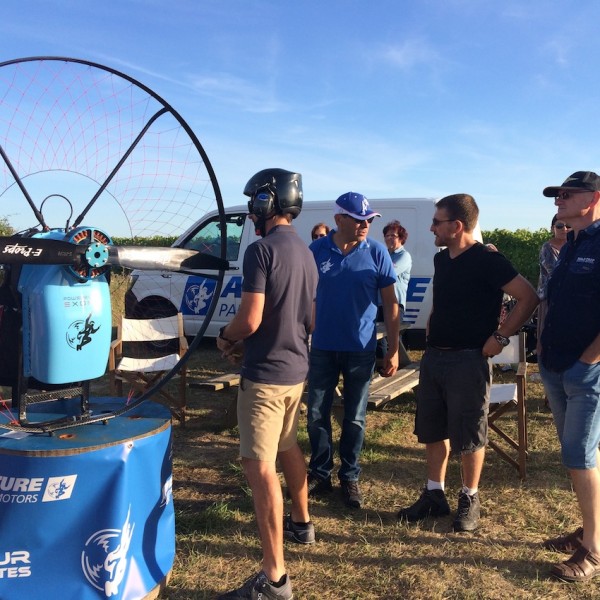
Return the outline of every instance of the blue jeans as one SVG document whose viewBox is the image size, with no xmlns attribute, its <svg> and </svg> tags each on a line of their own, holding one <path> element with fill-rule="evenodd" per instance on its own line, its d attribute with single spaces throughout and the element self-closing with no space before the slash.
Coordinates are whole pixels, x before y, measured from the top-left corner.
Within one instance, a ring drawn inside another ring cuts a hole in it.
<svg viewBox="0 0 600 600">
<path fill-rule="evenodd" d="M 375 362 L 375 351 L 355 352 L 340 352 L 311 349 L 308 384 L 308 411 L 307 426 L 311 449 L 311 457 L 308 469 L 312 475 L 322 479 L 330 477 L 333 467 L 333 450 L 331 416 L 334 391 L 342 373 L 344 384 L 344 415 L 339 447 L 341 464 L 338 474 L 340 481 L 357 481 L 361 471 L 358 462 L 364 439 L 368 393 Z"/>
<path fill-rule="evenodd" d="M 596 467 L 598 447 L 600 442 L 600 363 L 589 365 L 578 360 L 569 368 L 562 372 L 553 372 L 546 369 L 540 363 L 539 368 L 548 400 L 553 416 L 561 447 L 563 464 L 570 469 L 592 469 Z"/>
</svg>

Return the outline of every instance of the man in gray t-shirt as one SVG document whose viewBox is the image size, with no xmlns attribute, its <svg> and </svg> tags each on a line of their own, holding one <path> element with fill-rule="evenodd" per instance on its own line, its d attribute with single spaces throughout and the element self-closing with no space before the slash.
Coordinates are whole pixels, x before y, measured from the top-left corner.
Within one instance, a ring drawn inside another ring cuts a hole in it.
<svg viewBox="0 0 600 600">
<path fill-rule="evenodd" d="M 248 247 L 244 256 L 242 297 L 239 309 L 232 321 L 220 331 L 217 344 L 225 356 L 235 356 L 243 339 L 244 354 L 238 398 L 238 419 L 242 464 L 252 492 L 263 553 L 262 569 L 238 589 L 220 596 L 221 600 L 247 598 L 292 600 L 292 587 L 284 565 L 283 538 L 306 545 L 315 542 L 314 527 L 309 518 L 305 459 L 296 438 L 301 398 L 308 369 L 308 339 L 312 324 L 312 307 L 318 276 L 312 253 L 289 224 L 300 212 L 302 204 L 301 175 L 280 169 L 266 169 L 251 178 L 243 192 L 250 197 L 249 217 L 263 238 Z M 283 470 L 292 504 L 291 513 L 284 518 L 282 493 L 276 469 L 277 458 Z"/>
</svg>

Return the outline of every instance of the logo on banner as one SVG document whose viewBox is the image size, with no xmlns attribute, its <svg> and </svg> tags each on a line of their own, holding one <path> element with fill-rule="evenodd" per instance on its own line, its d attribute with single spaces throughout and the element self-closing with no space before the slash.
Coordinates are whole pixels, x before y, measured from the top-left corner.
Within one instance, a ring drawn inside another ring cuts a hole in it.
<svg viewBox="0 0 600 600">
<path fill-rule="evenodd" d="M 70 498 L 78 475 L 70 475 L 72 476 L 54 477 L 48 478 L 42 502 L 48 502 L 52 501 L 65 500 Z"/>
<path fill-rule="evenodd" d="M 30 555 L 29 551 L 19 550 L 14 551 L 6 551 L 2 554 L 0 552 L 0 579 L 7 578 L 19 578 L 31 576 Z"/>
<path fill-rule="evenodd" d="M 129 561 L 128 554 L 135 524 L 130 523 L 131 505 L 128 510 L 125 521 L 120 529 L 106 529 L 98 530 L 89 537 L 82 552 L 81 561 L 82 569 L 87 580 L 93 587 L 103 592 L 107 598 L 119 595 L 119 587 L 124 578 Z"/>
<path fill-rule="evenodd" d="M 173 479 L 172 475 L 167 478 L 164 484 L 162 490 L 162 495 L 161 502 L 160 506 L 161 508 L 167 505 L 172 501 L 172 497 L 173 491 L 172 489 Z"/>
</svg>

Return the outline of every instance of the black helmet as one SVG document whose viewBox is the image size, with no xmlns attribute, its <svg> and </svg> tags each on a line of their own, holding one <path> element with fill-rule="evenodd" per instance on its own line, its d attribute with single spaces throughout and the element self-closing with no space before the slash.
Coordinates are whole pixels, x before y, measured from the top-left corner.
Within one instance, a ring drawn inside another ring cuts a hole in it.
<svg viewBox="0 0 600 600">
<path fill-rule="evenodd" d="M 244 189 L 244 194 L 250 197 L 248 204 L 249 212 L 260 218 L 268 218 L 276 214 L 291 214 L 295 219 L 301 211 L 303 198 L 301 174 L 277 168 L 270 168 L 258 172 L 249 180 Z"/>
</svg>

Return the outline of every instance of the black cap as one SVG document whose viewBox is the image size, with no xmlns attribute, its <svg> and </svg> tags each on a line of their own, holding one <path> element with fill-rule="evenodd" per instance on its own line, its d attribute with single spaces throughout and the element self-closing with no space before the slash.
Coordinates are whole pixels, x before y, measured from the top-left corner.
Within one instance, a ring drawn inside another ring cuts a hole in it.
<svg viewBox="0 0 600 600">
<path fill-rule="evenodd" d="M 600 177 L 595 172 L 585 171 L 578 171 L 569 176 L 560 186 L 556 186 L 546 187 L 543 191 L 543 195 L 547 197 L 556 197 L 560 190 L 587 191 L 600 191 Z"/>
</svg>

